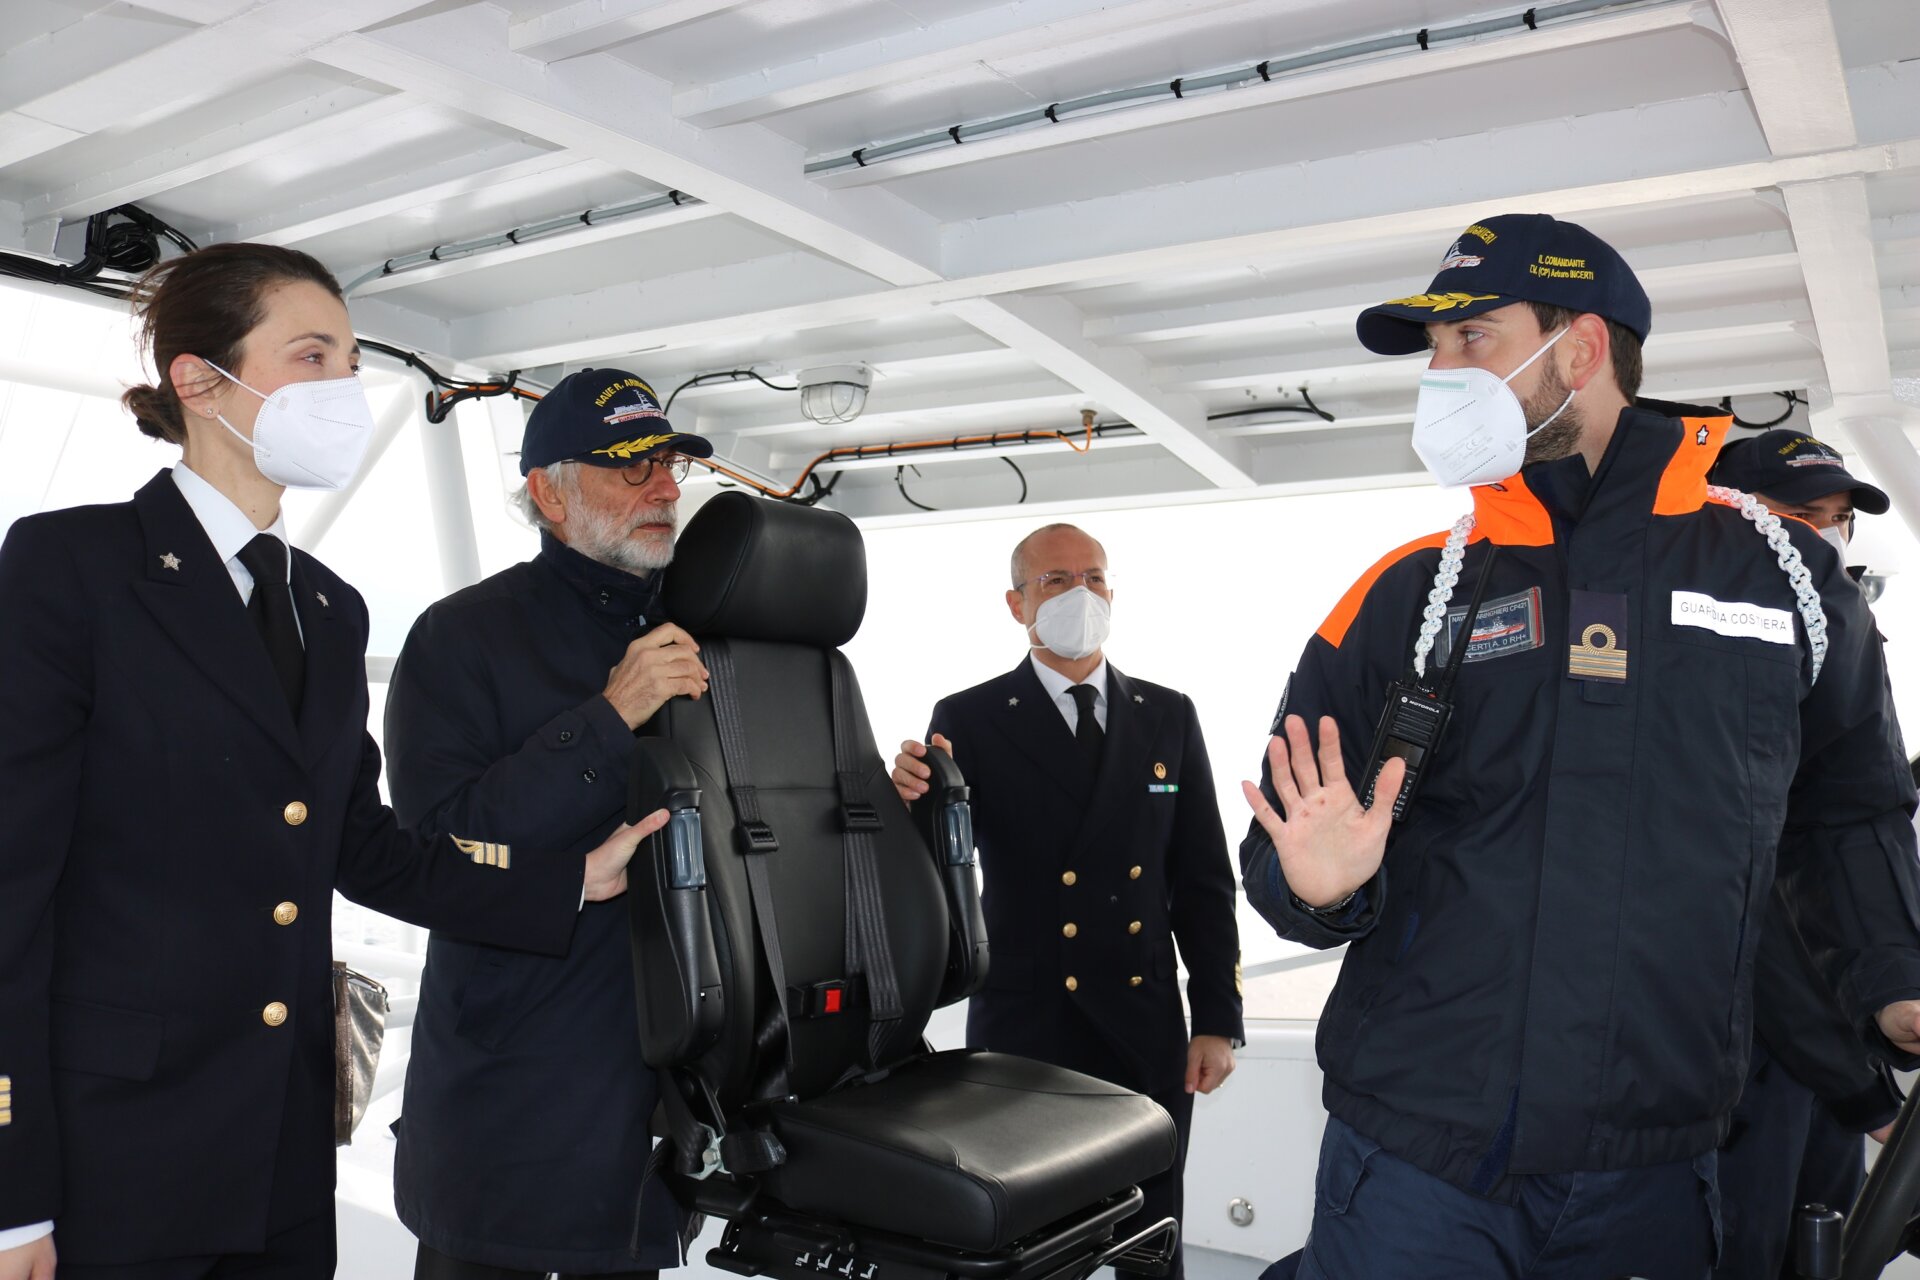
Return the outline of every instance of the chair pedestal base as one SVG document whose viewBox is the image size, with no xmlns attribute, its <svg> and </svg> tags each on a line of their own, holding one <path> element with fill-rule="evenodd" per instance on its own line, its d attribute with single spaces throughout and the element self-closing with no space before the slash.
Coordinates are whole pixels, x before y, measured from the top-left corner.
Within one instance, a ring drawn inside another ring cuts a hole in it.
<svg viewBox="0 0 1920 1280">
<path fill-rule="evenodd" d="M 1099 1268 L 1123 1259 L 1129 1270 L 1163 1276 L 1170 1267 L 1179 1227 L 1170 1217 L 1116 1241 L 1113 1226 L 1137 1211 L 1142 1198 L 1136 1187 L 992 1253 L 970 1252 L 872 1229 L 824 1222 L 762 1202 L 731 1216 L 721 1243 L 706 1255 L 710 1266 L 739 1275 L 784 1280 L 1084 1280 Z"/>
</svg>

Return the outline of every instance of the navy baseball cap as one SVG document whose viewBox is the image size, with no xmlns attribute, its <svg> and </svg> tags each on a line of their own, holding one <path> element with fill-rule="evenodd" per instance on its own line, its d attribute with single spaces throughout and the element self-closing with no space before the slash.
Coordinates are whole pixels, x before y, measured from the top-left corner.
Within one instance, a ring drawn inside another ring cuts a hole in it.
<svg viewBox="0 0 1920 1280">
<path fill-rule="evenodd" d="M 575 461 L 602 467 L 624 467 L 654 456 L 669 453 L 699 458 L 711 457 L 714 446 L 704 437 L 673 430 L 651 385 L 636 375 L 617 369 L 585 369 L 566 376 L 535 405 L 526 423 L 520 459 L 521 474 L 561 461 Z"/>
<path fill-rule="evenodd" d="M 1852 491 L 1855 509 L 1870 514 L 1885 514 L 1890 508 L 1890 500 L 1883 490 L 1853 478 L 1845 469 L 1843 457 L 1829 445 L 1793 429 L 1779 428 L 1726 444 L 1717 458 L 1711 473 L 1714 482 L 1790 505 L 1801 504 L 1836 493 Z"/>
<path fill-rule="evenodd" d="M 1355 329 L 1362 345 L 1379 354 L 1406 355 L 1427 350 L 1426 323 L 1461 320 L 1521 301 L 1546 303 L 1600 316 L 1625 326 L 1644 342 L 1650 330 L 1651 308 L 1647 295 L 1622 257 L 1610 246 L 1581 226 L 1540 213 L 1495 216 L 1467 227 L 1444 253 L 1440 268 L 1426 292 L 1372 306 L 1359 315 Z"/>
</svg>

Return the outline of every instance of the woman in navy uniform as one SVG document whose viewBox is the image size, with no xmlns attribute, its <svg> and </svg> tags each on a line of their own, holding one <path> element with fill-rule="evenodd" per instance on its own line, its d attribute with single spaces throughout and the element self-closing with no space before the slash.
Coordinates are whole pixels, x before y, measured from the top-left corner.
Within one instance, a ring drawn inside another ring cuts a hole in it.
<svg viewBox="0 0 1920 1280">
<path fill-rule="evenodd" d="M 280 500 L 285 484 L 338 489 L 357 471 L 372 423 L 355 371 L 359 354 L 337 283 L 315 259 L 281 247 L 236 244 L 211 247 L 161 265 L 139 294 L 157 381 L 123 397 L 144 434 L 182 446 L 181 464 L 154 477 L 128 502 L 44 513 L 16 521 L 0 549 L 0 903 L 0 1280 L 52 1280 L 57 1242 L 60 1280 L 185 1280 L 211 1276 L 331 1277 L 334 1272 L 330 903 L 335 888 L 376 909 L 445 931 L 555 955 L 565 951 L 582 901 L 619 893 L 633 844 L 665 816 L 619 831 L 582 862 L 499 845 L 480 830 L 427 842 L 400 829 L 376 793 L 380 754 L 365 731 L 367 614 L 359 594 L 306 553 L 287 550 Z"/>
</svg>

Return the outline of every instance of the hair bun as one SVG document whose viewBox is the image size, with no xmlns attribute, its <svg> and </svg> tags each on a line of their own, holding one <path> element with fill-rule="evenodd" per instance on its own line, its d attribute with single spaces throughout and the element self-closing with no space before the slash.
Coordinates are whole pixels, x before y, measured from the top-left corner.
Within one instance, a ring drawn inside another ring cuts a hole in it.
<svg viewBox="0 0 1920 1280">
<path fill-rule="evenodd" d="M 177 402 L 158 388 L 144 384 L 131 387 L 121 396 L 121 403 L 134 417 L 139 430 L 148 437 L 170 443 L 180 444 L 184 442 L 185 432 Z"/>
</svg>

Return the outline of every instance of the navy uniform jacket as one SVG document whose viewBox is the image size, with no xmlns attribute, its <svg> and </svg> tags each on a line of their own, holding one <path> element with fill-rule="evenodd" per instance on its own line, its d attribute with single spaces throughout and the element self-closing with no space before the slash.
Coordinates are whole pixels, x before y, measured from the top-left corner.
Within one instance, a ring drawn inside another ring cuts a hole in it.
<svg viewBox="0 0 1920 1280">
<path fill-rule="evenodd" d="M 571 948 L 559 958 L 488 947 L 437 934 L 430 941 L 412 1044 L 396 1165 L 396 1197 L 401 1220 L 432 1248 L 464 1260 L 517 1269 L 572 1272 L 648 1269 L 678 1264 L 678 1214 L 662 1194 L 638 1208 L 655 1096 L 652 1076 L 640 1057 L 626 904 L 587 903 Z M 436 831 L 488 830 L 497 839 L 588 851 L 623 818 L 633 734 L 600 692 L 630 643 L 654 622 L 655 588 L 543 535 L 540 554 L 430 606 L 414 625 L 394 670 L 386 713 L 390 792 L 397 812 Z"/>
<path fill-rule="evenodd" d="M 508 867 L 480 864 L 444 840 L 429 846 L 400 831 L 378 797 L 379 754 L 365 730 L 367 613 L 358 594 L 309 555 L 294 550 L 291 583 L 307 650 L 304 704 L 296 720 L 227 570 L 171 477 L 164 470 L 128 503 L 61 510 L 18 520 L 0 548 L 0 890 L 0 1082 L 0 1228 L 53 1219 L 61 1262 L 99 1263 L 261 1250 L 268 1233 L 332 1210 L 330 911 L 334 888 L 380 912 L 541 950 L 564 951 L 575 923 L 583 871 L 579 859 L 517 855 Z"/>
<path fill-rule="evenodd" d="M 1345 913 L 1328 920 L 1296 904 L 1266 830 L 1254 822 L 1240 851 L 1248 899 L 1286 938 L 1319 947 L 1350 943 L 1316 1036 L 1328 1111 L 1393 1154 L 1470 1192 L 1514 1201 L 1525 1175 L 1617 1170 L 1693 1158 L 1720 1145 L 1748 1070 L 1754 960 L 1778 868 L 1798 926 L 1858 1032 L 1883 1055 L 1895 1053 L 1874 1024 L 1879 1008 L 1920 994 L 1920 870 L 1910 818 L 1916 800 L 1873 617 L 1831 548 L 1803 521 L 1781 521 L 1819 595 L 1828 643 L 1817 684 L 1805 621 L 1776 551 L 1739 511 L 1710 496 L 1704 477 L 1730 420 L 1726 412 L 1643 401 L 1623 411 L 1594 474 L 1577 453 L 1470 491 L 1477 521 L 1447 616 L 1461 621 L 1483 572 L 1487 590 L 1452 693 L 1453 713 L 1417 794 L 1389 836 L 1382 866 Z M 1392 551 L 1361 578 L 1307 643 L 1280 712 L 1336 720 L 1348 779 L 1362 778 L 1389 686 L 1407 670 L 1445 539 L 1441 534 Z"/>
<path fill-rule="evenodd" d="M 1106 730 L 1098 774 L 1084 763 L 1073 736 L 1027 660 L 1011 672 L 943 699 L 934 707 L 929 735 L 944 734 L 970 787 L 990 949 L 988 981 L 968 1004 L 968 1044 L 1048 1060 L 1061 1029 L 1090 1020 L 1114 1053 L 1114 1082 L 1145 1093 L 1179 1088 L 1185 1072 L 1187 1036 L 1176 978 L 1175 942 L 1188 967 L 1192 1033 L 1243 1039 L 1233 876 L 1197 715 L 1190 699 L 1171 689 L 1126 677 L 1109 663 Z"/>
</svg>

